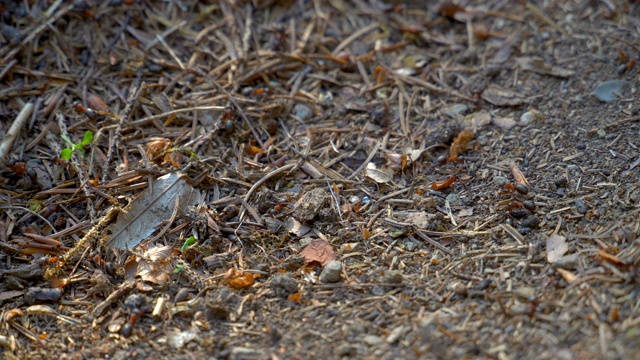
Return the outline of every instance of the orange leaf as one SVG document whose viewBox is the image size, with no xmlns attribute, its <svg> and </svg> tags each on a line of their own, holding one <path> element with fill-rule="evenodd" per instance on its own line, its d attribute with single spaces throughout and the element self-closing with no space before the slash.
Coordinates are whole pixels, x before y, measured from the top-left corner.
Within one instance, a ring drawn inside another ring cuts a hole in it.
<svg viewBox="0 0 640 360">
<path fill-rule="evenodd" d="M 288 300 L 293 302 L 298 303 L 302 301 L 301 294 L 298 292 L 291 294 L 288 295 Z"/>
<path fill-rule="evenodd" d="M 304 256 L 306 264 L 310 264 L 316 262 L 324 266 L 331 261 L 336 259 L 335 253 L 331 245 L 325 241 L 318 239 L 314 239 L 311 243 L 302 250 L 300 254 Z"/>
<path fill-rule="evenodd" d="M 246 273 L 241 270 L 237 270 L 232 268 L 223 276 L 224 283 L 231 288 L 237 290 L 245 288 L 250 286 L 255 282 L 253 281 L 261 275 L 255 274 Z"/>
<path fill-rule="evenodd" d="M 432 187 L 433 189 L 438 191 L 443 190 L 447 188 L 452 185 L 455 181 L 456 180 L 456 176 L 453 176 L 448 179 L 444 181 L 440 182 L 436 182 L 432 183 Z"/>
<path fill-rule="evenodd" d="M 259 153 L 261 154 L 265 154 L 266 152 L 262 149 L 258 147 L 247 144 L 245 148 L 245 151 L 248 155 L 253 156 Z"/>
</svg>

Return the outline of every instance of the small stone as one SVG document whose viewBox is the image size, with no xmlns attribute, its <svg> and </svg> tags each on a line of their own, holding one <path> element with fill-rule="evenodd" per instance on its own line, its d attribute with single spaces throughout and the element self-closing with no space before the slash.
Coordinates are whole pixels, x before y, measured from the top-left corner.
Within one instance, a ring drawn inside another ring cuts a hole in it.
<svg viewBox="0 0 640 360">
<path fill-rule="evenodd" d="M 308 105 L 300 103 L 299 103 L 294 106 L 293 111 L 293 115 L 297 117 L 299 119 L 303 121 L 309 120 L 313 115 L 313 111 Z"/>
<path fill-rule="evenodd" d="M 167 342 L 172 348 L 176 349 L 180 349 L 184 347 L 188 342 L 192 341 L 198 337 L 198 334 L 193 330 L 188 330 L 184 331 L 176 331 L 168 332 L 167 337 Z"/>
<path fill-rule="evenodd" d="M 576 172 L 580 171 L 580 170 L 579 166 L 572 164 L 567 166 L 567 169 L 572 172 Z"/>
<path fill-rule="evenodd" d="M 588 208 L 584 202 L 580 199 L 578 199 L 574 202 L 577 212 L 581 214 L 586 214 L 588 210 Z"/>
<path fill-rule="evenodd" d="M 519 124 L 517 125 L 523 126 L 527 126 L 533 122 L 536 118 L 536 114 L 532 111 L 527 111 L 521 115 Z"/>
<path fill-rule="evenodd" d="M 494 176 L 493 181 L 499 186 L 503 186 L 507 184 L 509 182 L 507 178 L 502 176 Z"/>
<path fill-rule="evenodd" d="M 342 262 L 334 260 L 328 263 L 323 269 L 320 275 L 320 280 L 325 283 L 336 283 L 341 280 L 342 268 Z"/>
<path fill-rule="evenodd" d="M 381 281 L 382 283 L 393 284 L 401 284 L 403 281 L 403 276 L 401 272 L 396 270 L 386 271 L 385 274 L 381 277 Z"/>
<path fill-rule="evenodd" d="M 606 103 L 615 101 L 621 96 L 623 92 L 623 87 L 626 81 L 620 80 L 613 80 L 600 83 L 597 86 L 591 94 L 595 97 L 600 101 Z"/>
<path fill-rule="evenodd" d="M 461 202 L 457 194 L 453 193 L 447 195 L 446 199 L 449 203 L 451 205 L 460 205 L 461 203 Z"/>
<path fill-rule="evenodd" d="M 607 137 L 606 136 L 606 131 L 603 129 L 598 129 L 596 133 L 597 133 L 598 137 L 603 138 Z"/>
<path fill-rule="evenodd" d="M 273 276 L 271 283 L 271 287 L 276 289 L 280 289 L 285 291 L 290 294 L 298 292 L 298 285 L 297 281 L 287 274 L 277 274 Z"/>
</svg>

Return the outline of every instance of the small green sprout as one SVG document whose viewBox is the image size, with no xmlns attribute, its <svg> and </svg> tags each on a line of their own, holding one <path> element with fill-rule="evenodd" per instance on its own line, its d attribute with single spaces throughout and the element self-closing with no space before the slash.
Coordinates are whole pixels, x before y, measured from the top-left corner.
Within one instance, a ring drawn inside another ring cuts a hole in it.
<svg viewBox="0 0 640 360">
<path fill-rule="evenodd" d="M 71 147 L 61 150 L 60 159 L 65 160 L 69 160 L 71 157 L 74 151 L 78 150 L 83 157 L 86 153 L 85 146 L 90 145 L 93 140 L 93 133 L 90 131 L 86 131 L 81 142 L 76 144 L 73 143 L 66 135 L 62 135 L 62 139 Z"/>
<path fill-rule="evenodd" d="M 174 274 L 178 274 L 179 273 L 184 269 L 184 265 L 180 264 L 177 264 L 173 272 Z"/>
<path fill-rule="evenodd" d="M 182 252 L 183 252 L 188 248 L 195 244 L 197 242 L 194 236 L 191 236 L 187 239 L 186 239 L 183 245 L 180 250 Z"/>
</svg>

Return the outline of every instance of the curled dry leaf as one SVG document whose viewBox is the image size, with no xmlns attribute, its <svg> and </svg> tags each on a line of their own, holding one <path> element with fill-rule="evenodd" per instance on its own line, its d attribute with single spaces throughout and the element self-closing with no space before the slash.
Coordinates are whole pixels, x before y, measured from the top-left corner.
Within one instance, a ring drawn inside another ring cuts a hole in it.
<svg viewBox="0 0 640 360">
<path fill-rule="evenodd" d="M 169 246 L 153 246 L 146 250 L 143 255 L 132 255 L 126 263 L 125 266 L 127 273 L 130 277 L 140 276 L 142 280 L 151 282 L 162 286 L 167 284 L 170 278 L 172 271 L 171 259 L 173 251 L 173 246 L 167 245 Z"/>
<path fill-rule="evenodd" d="M 254 283 L 255 279 L 261 275 L 259 274 L 253 274 L 232 268 L 224 275 L 223 280 L 226 285 L 233 289 L 239 290 L 250 286 Z"/>
<path fill-rule="evenodd" d="M 302 250 L 300 254 L 303 255 L 307 264 L 315 263 L 319 263 L 324 266 L 331 261 L 336 259 L 335 253 L 331 245 L 325 241 L 320 239 L 314 239 L 311 243 Z"/>
<path fill-rule="evenodd" d="M 460 132 L 456 137 L 452 143 L 450 149 L 450 156 L 454 157 L 458 156 L 467 150 L 469 142 L 474 139 L 474 134 L 471 130 L 465 129 Z"/>
<path fill-rule="evenodd" d="M 366 176 L 372 179 L 378 183 L 387 183 L 393 179 L 393 171 L 390 169 L 378 169 L 375 164 L 371 162 L 367 164 L 366 172 Z"/>
</svg>

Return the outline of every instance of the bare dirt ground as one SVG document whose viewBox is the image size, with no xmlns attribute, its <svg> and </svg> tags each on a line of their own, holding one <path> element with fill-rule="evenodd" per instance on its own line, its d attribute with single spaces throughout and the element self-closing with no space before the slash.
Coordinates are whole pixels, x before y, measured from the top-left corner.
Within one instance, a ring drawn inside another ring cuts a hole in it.
<svg viewBox="0 0 640 360">
<path fill-rule="evenodd" d="M 328 1 L 38 1 L 0 4 L 0 173 L 0 305 L 0 340 L 4 359 L 305 359 L 316 358 L 423 359 L 446 358 L 549 359 L 638 358 L 640 339 L 640 116 L 637 102 L 640 47 L 640 3 L 620 0 L 436 2 Z"/>
</svg>

